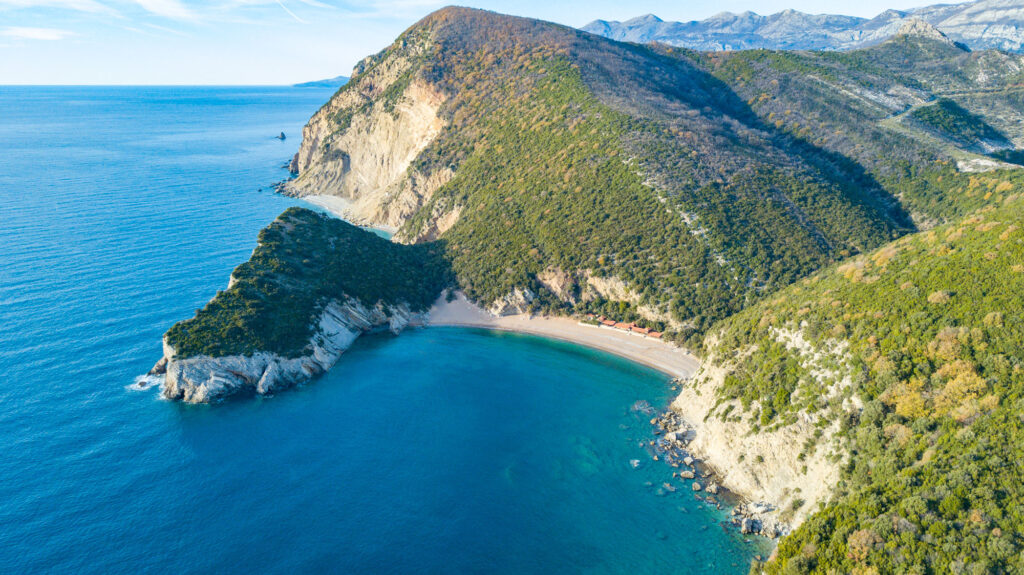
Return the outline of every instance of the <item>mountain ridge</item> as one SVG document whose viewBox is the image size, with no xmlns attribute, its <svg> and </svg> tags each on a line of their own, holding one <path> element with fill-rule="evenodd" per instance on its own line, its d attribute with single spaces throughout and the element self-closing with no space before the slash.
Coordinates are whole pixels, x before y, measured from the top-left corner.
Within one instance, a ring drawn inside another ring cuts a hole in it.
<svg viewBox="0 0 1024 575">
<path fill-rule="evenodd" d="M 871 19 L 829 14 L 808 14 L 791 9 L 765 16 L 748 11 L 739 14 L 723 12 L 701 21 L 669 22 L 650 14 L 621 22 L 598 20 L 583 26 L 583 30 L 618 40 L 643 43 L 654 41 L 676 46 L 702 50 L 777 49 L 790 50 L 850 50 L 874 45 L 894 36 L 907 21 L 916 18 L 931 24 L 955 41 L 974 49 L 996 49 L 1018 52 L 1024 51 L 1024 7 L 1012 0 L 980 0 L 959 4 L 940 4 L 906 11 L 888 10 Z"/>
<path fill-rule="evenodd" d="M 338 88 L 344 85 L 349 79 L 349 77 L 341 75 L 330 78 L 293 84 L 292 87 L 303 88 Z"/>
</svg>

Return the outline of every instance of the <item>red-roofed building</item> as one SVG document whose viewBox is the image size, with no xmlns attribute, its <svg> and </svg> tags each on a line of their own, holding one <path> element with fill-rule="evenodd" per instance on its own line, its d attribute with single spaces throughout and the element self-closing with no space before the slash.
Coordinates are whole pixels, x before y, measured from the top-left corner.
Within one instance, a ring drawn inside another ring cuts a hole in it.
<svg viewBox="0 0 1024 575">
<path fill-rule="evenodd" d="M 657 339 L 661 339 L 663 333 L 654 331 L 650 331 L 647 335 L 650 337 Z"/>
</svg>

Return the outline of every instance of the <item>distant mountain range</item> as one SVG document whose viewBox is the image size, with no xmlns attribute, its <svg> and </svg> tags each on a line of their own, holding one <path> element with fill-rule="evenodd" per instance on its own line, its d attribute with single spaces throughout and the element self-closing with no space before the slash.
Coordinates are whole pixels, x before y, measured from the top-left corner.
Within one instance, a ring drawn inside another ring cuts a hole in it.
<svg viewBox="0 0 1024 575">
<path fill-rule="evenodd" d="M 936 5 L 906 11 L 888 10 L 871 19 L 838 15 L 812 15 L 789 9 L 766 17 L 747 11 L 740 14 L 724 12 L 702 21 L 666 22 L 651 14 L 622 22 L 597 20 L 582 28 L 587 31 L 616 40 L 642 43 L 655 42 L 701 50 L 716 51 L 765 48 L 791 50 L 848 50 L 877 44 L 895 35 L 908 19 L 918 18 L 936 27 L 954 41 L 973 49 L 997 49 L 1016 52 L 1024 52 L 1024 0 L 979 0 L 974 2 Z"/>
<path fill-rule="evenodd" d="M 292 87 L 305 88 L 321 88 L 340 87 L 347 83 L 349 79 L 347 76 L 337 76 L 332 78 L 295 84 Z"/>
</svg>

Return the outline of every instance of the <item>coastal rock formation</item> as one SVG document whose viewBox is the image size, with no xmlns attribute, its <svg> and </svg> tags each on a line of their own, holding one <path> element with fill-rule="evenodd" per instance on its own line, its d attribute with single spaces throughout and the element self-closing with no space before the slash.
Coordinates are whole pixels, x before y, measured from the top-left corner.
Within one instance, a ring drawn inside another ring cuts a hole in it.
<svg viewBox="0 0 1024 575">
<path fill-rule="evenodd" d="M 626 301 L 632 303 L 636 303 L 640 301 L 640 297 L 635 293 L 631 291 L 625 282 L 619 278 L 614 276 L 603 277 L 595 275 L 588 271 L 585 275 L 586 292 L 591 299 L 596 296 L 615 301 Z"/>
<path fill-rule="evenodd" d="M 293 359 L 267 352 L 257 352 L 248 357 L 239 355 L 222 357 L 199 356 L 176 360 L 174 348 L 164 339 L 164 354 L 151 373 L 164 373 L 166 378 L 163 390 L 164 397 L 192 403 L 207 403 L 243 391 L 249 391 L 263 395 L 301 383 L 328 370 L 362 333 L 385 329 L 397 334 L 409 325 L 422 322 L 422 314 L 412 313 L 406 305 L 368 308 L 356 300 L 348 299 L 342 302 L 335 300 L 325 306 L 318 325 L 317 334 L 309 341 L 312 351 L 308 354 Z"/>
<path fill-rule="evenodd" d="M 358 223 L 398 228 L 428 200 L 435 191 L 451 179 L 453 173 L 449 168 L 425 172 L 412 167 L 413 162 L 439 135 L 445 123 L 437 114 L 445 98 L 425 81 L 410 79 L 413 62 L 421 53 L 423 45 L 411 42 L 384 59 L 369 58 L 362 63 L 350 82 L 314 115 L 304 128 L 302 144 L 290 167 L 297 177 L 281 184 L 282 193 L 299 197 L 310 195 L 335 195 L 352 201 L 347 218 Z"/>
<path fill-rule="evenodd" d="M 407 243 L 416 243 L 433 241 L 438 239 L 456 224 L 463 210 L 463 205 L 451 205 L 446 201 L 439 201 L 434 204 L 429 217 L 425 218 L 425 223 L 422 229 L 413 234 L 407 234 L 405 230 L 401 230 L 393 236 L 392 240 Z M 428 191 L 431 195 L 436 190 L 440 188 L 454 176 L 454 171 L 449 168 L 444 168 L 435 171 L 429 176 L 423 176 L 418 172 L 414 172 L 411 177 L 415 179 L 420 178 L 426 179 L 418 184 L 420 189 Z"/>
<path fill-rule="evenodd" d="M 577 274 L 573 274 L 556 267 L 550 267 L 536 276 L 538 282 L 559 299 L 574 305 L 577 304 L 579 288 Z"/>
<path fill-rule="evenodd" d="M 766 524 L 781 522 L 796 527 L 821 503 L 828 499 L 839 480 L 842 457 L 830 457 L 831 440 L 838 431 L 838 421 L 822 427 L 816 415 L 804 414 L 794 423 L 776 428 L 755 430 L 748 417 L 732 417 L 719 415 L 719 408 L 735 401 L 720 405 L 719 389 L 731 369 L 710 356 L 691 380 L 684 387 L 671 406 L 690 429 L 692 438 L 686 447 L 713 470 L 721 485 L 749 501 L 768 501 L 773 503 L 770 510 L 762 510 L 756 516 Z M 817 441 L 819 445 L 811 454 L 803 452 L 808 441 Z M 785 517 L 781 517 L 781 510 L 788 510 Z M 780 334 L 780 339 L 790 334 Z"/>
<path fill-rule="evenodd" d="M 536 296 L 530 289 L 516 289 L 492 303 L 488 311 L 495 316 L 505 316 L 526 313 Z"/>
</svg>

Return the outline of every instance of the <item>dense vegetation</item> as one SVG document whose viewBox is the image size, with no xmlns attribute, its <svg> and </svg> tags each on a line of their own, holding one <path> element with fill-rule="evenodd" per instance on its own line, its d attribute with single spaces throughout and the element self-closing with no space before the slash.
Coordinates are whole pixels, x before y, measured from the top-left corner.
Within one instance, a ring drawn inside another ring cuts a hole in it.
<svg viewBox="0 0 1024 575">
<path fill-rule="evenodd" d="M 232 287 L 221 292 L 191 319 L 177 323 L 165 335 L 179 357 L 249 355 L 256 351 L 268 351 L 294 358 L 308 352 L 308 343 L 314 334 L 322 307 L 332 299 L 354 298 L 366 306 L 407 304 L 413 311 L 423 311 L 430 306 L 450 279 L 438 245 L 402 246 L 342 221 L 300 208 L 289 208 L 259 234 L 259 244 L 249 260 L 234 269 Z"/>
<path fill-rule="evenodd" d="M 415 166 L 421 174 L 456 166 L 456 175 L 400 231 L 401 236 L 416 238 L 437 218 L 458 211 L 458 223 L 445 234 L 450 262 L 461 286 L 474 300 L 489 303 L 520 287 L 541 294 L 537 306 L 567 310 L 574 307 L 548 294 L 536 277 L 547 269 L 620 278 L 647 305 L 687 335 L 698 333 L 763 291 L 778 288 L 834 260 L 881 244 L 909 228 L 909 221 L 880 190 L 865 191 L 850 170 L 763 122 L 725 85 L 693 64 L 648 48 L 625 45 L 552 24 L 459 9 L 445 9 L 405 33 L 394 46 L 371 59 L 367 71 L 402 58 L 411 60 L 413 73 L 448 96 L 442 112 L 449 126 L 419 157 Z M 347 90 L 382 91 L 381 86 L 363 86 L 358 74 Z M 335 129 L 348 129 L 342 109 Z"/>
<path fill-rule="evenodd" d="M 933 104 L 914 109 L 910 114 L 914 119 L 945 137 L 965 147 L 974 147 L 984 144 L 1005 146 L 1009 143 L 1004 136 L 985 122 L 983 118 L 969 112 L 952 100 L 943 98 Z"/>
<path fill-rule="evenodd" d="M 1024 200 L 1009 194 L 1001 202 L 959 222 L 908 237 L 814 275 L 723 322 L 709 351 L 717 360 L 734 366 L 722 390 L 723 400 L 737 399 L 748 408 L 741 413 L 759 426 L 783 424 L 798 412 L 827 411 L 822 421 L 843 421 L 842 443 L 850 455 L 835 499 L 780 544 L 778 560 L 767 565 L 768 572 L 871 572 L 1008 572 L 1024 567 L 1020 531 L 1024 518 L 1024 487 L 1019 480 L 1024 427 L 1020 415 L 1024 402 L 1024 219 Z M 804 353 L 787 346 L 781 334 L 797 332 L 825 357 L 812 364 Z M 849 408 L 851 396 L 863 403 L 863 411 Z M 1002 193 L 1017 192 L 1006 182 Z"/>
<path fill-rule="evenodd" d="M 664 49 L 676 57 L 696 60 L 736 91 L 763 121 L 830 154 L 830 161 L 860 167 L 858 184 L 868 190 L 882 189 L 883 197 L 897 198 L 903 209 L 912 214 L 919 225 L 930 225 L 962 217 L 987 203 L 988 198 L 964 193 L 974 176 L 957 172 L 954 160 L 965 152 L 978 152 L 978 135 L 997 143 L 1006 140 L 997 134 L 1019 133 L 1022 57 L 992 52 L 971 53 L 944 41 L 915 37 L 899 37 L 875 47 L 851 52 L 783 52 L 760 50 L 726 53 L 698 53 L 675 49 Z M 930 118 L 956 106 L 953 120 L 938 122 L 950 126 L 941 132 L 917 120 L 915 125 L 928 127 L 918 132 L 908 129 L 897 120 L 903 113 Z M 939 109 L 929 106 L 914 109 L 921 100 L 945 102 Z M 926 130 L 938 137 L 931 139 L 921 137 Z"/>
</svg>

